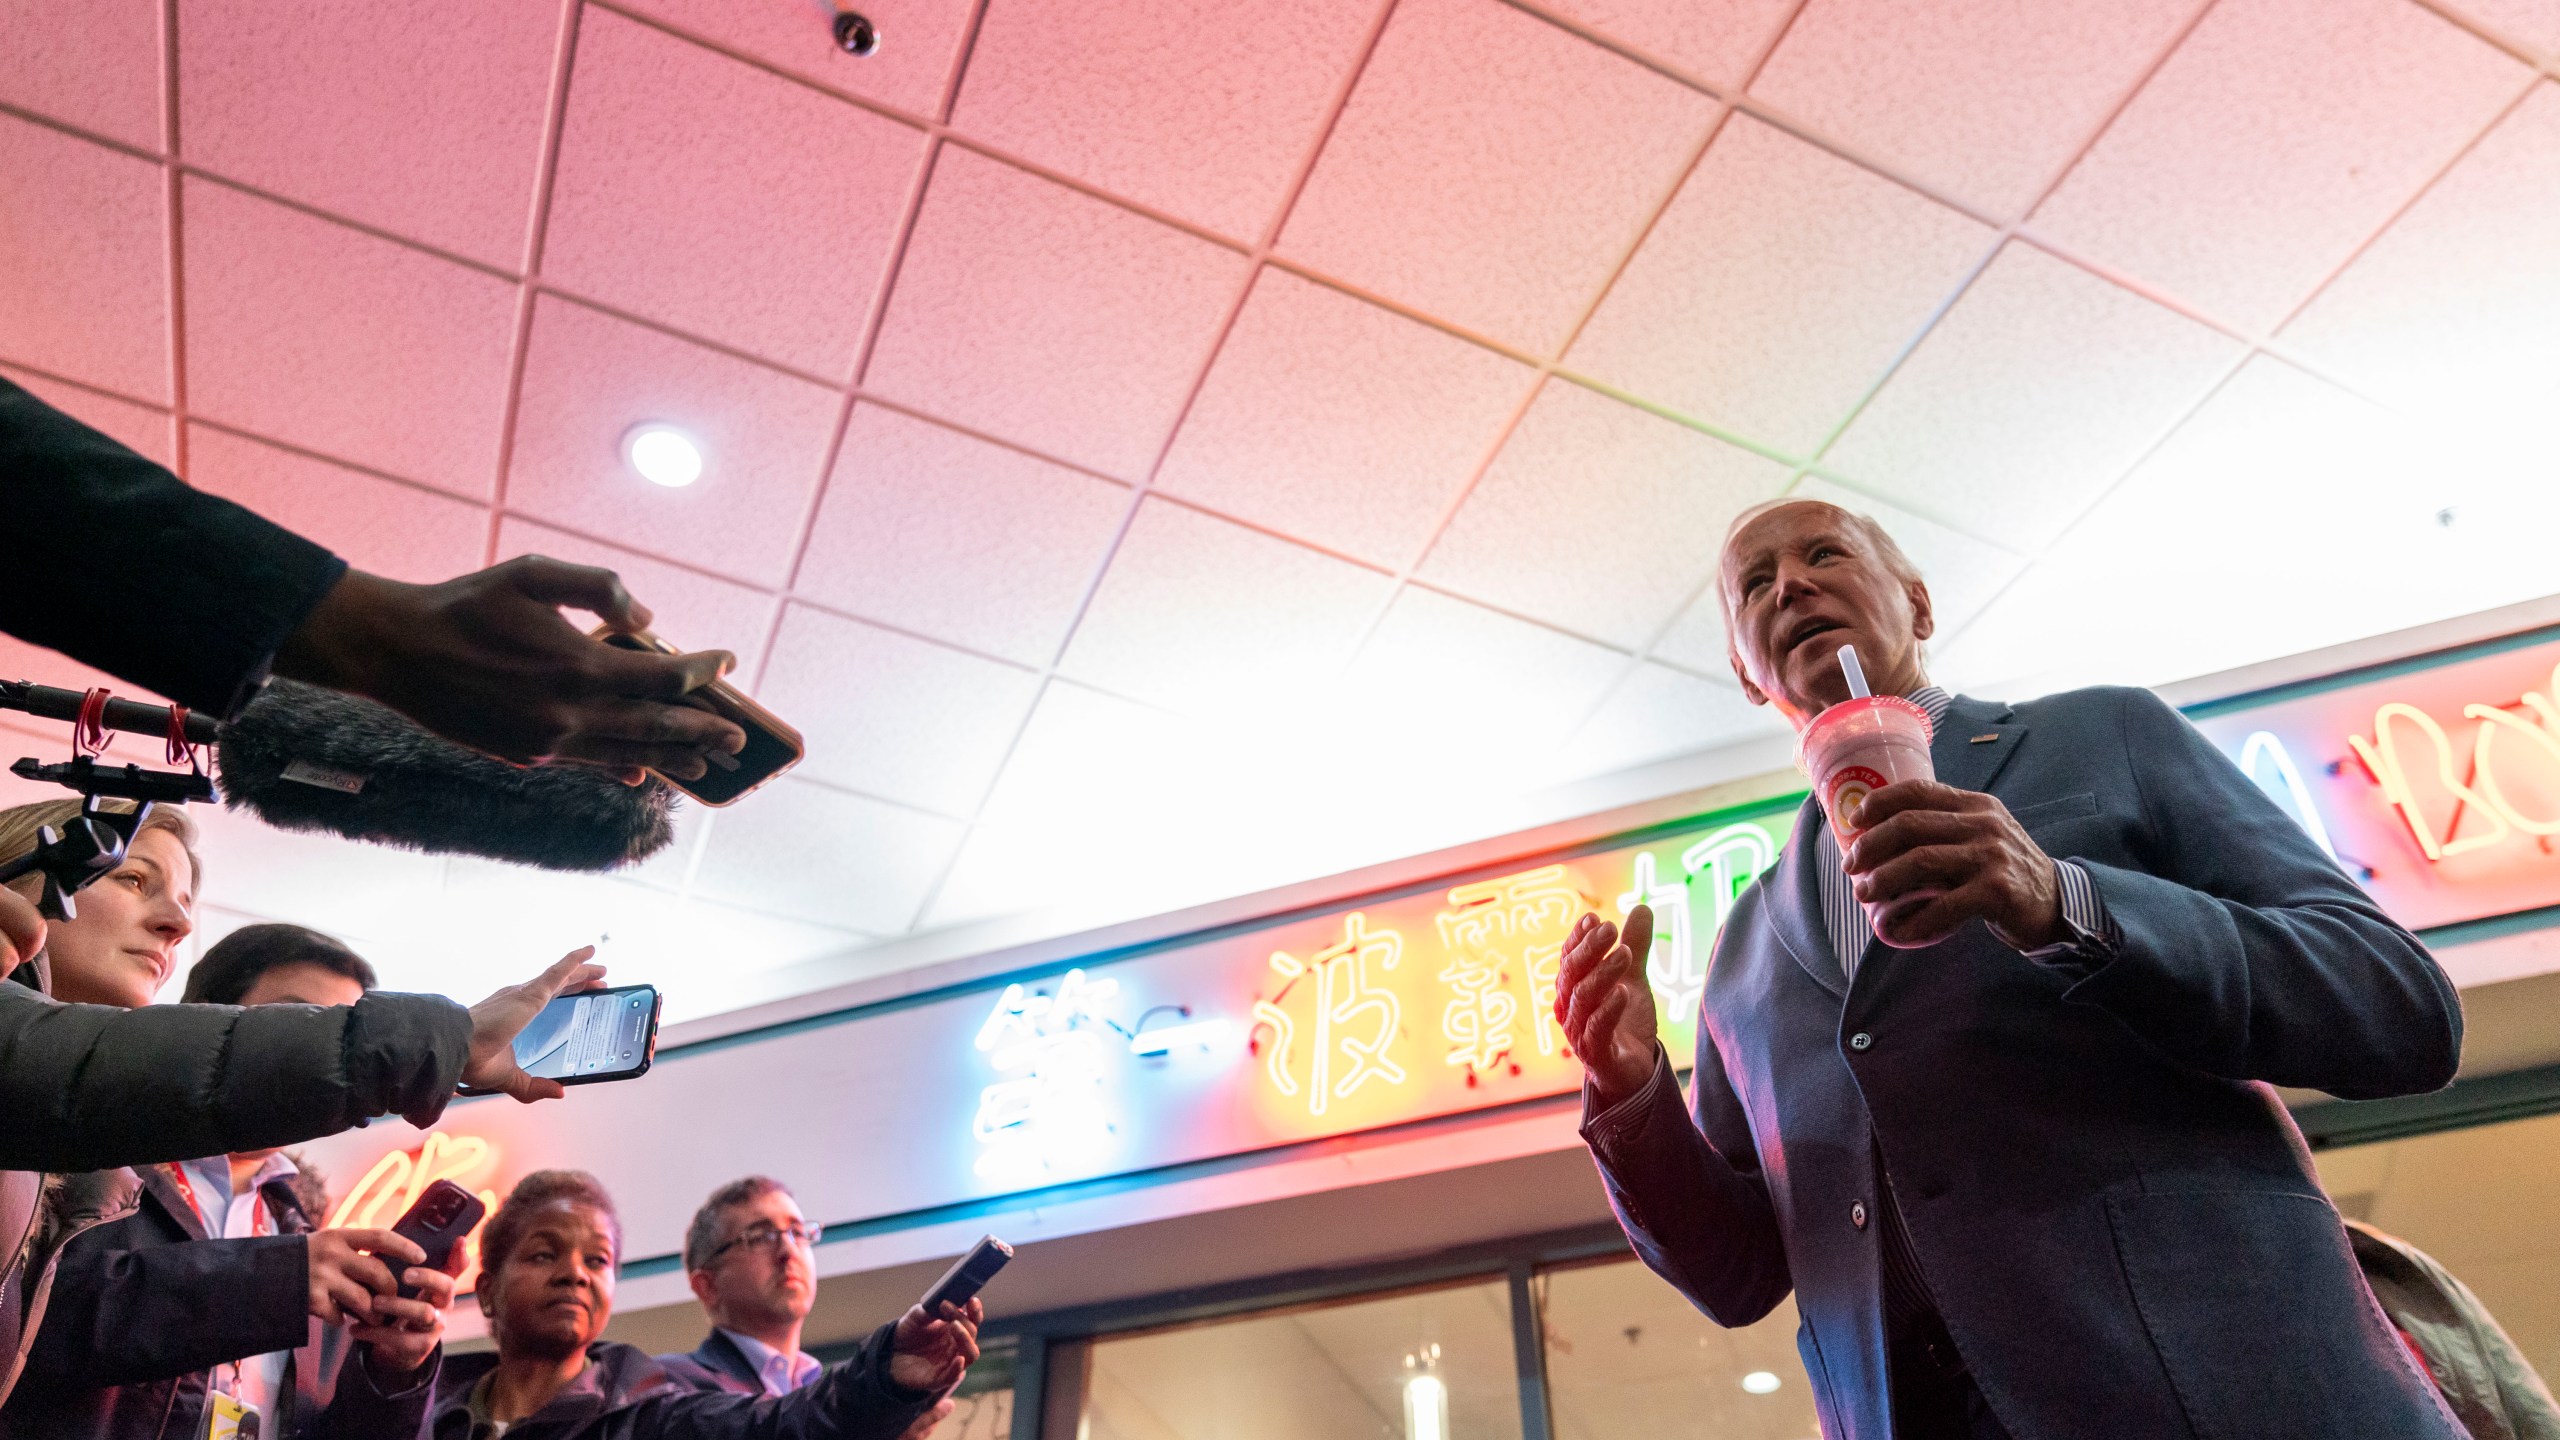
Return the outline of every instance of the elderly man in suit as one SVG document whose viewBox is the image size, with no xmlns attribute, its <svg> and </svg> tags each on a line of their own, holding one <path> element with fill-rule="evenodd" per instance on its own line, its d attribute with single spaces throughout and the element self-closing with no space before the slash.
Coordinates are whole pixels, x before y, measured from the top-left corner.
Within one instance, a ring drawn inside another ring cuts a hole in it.
<svg viewBox="0 0 2560 1440">
<path fill-rule="evenodd" d="M 1717 576 L 1734 668 L 1747 694 L 1801 727 L 1848 694 L 1837 653 L 1854 643 L 1877 692 L 1905 695 L 1932 716 L 1935 778 L 1876 790 L 1845 854 L 1809 800 L 1783 857 L 1735 906 L 1718 941 L 1699 1019 L 1691 1104 L 1683 1108 L 1644 973 L 1653 917 L 1640 905 L 1618 926 L 1582 916 L 1564 955 L 1557 1016 L 1586 1070 L 1584 1134 L 1636 1253 L 1722 1325 L 1750 1324 L 1795 1292 L 1801 1353 L 1827 1433 L 1839 1440 L 1952 1436 L 2053 1440 L 2462 1436 L 2377 1307 L 2274 1085 L 2360 1098 L 2432 1090 L 2452 1079 L 2462 1030 L 2455 992 L 2427 953 L 2180 717 L 2144 690 L 2090 688 L 2013 706 L 1952 695 L 1928 683 L 1921 648 L 1934 629 L 1927 585 L 1879 525 L 1822 503 L 1779 502 L 1744 514 L 1729 533 Z"/>
</svg>

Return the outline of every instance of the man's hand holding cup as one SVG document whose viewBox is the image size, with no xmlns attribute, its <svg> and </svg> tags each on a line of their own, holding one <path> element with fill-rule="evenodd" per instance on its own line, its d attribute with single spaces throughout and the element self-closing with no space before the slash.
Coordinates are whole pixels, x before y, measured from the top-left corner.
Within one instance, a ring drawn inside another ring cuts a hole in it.
<svg viewBox="0 0 2560 1440">
<path fill-rule="evenodd" d="M 1931 778 L 1896 781 L 1869 794 L 1858 808 L 1859 830 L 1843 851 L 1844 867 L 1881 940 L 1905 948 L 1937 944 L 1974 917 L 1984 919 L 2002 942 L 2024 952 L 2067 939 L 2055 862 L 2024 831 L 1997 796 L 1948 786 Z"/>
</svg>

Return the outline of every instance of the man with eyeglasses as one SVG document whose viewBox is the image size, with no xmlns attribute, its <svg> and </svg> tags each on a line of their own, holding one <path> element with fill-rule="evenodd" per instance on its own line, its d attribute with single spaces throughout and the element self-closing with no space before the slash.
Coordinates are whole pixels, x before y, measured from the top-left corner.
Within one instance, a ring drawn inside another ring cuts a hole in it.
<svg viewBox="0 0 2560 1440">
<path fill-rule="evenodd" d="M 754 1175 L 730 1182 L 711 1194 L 688 1226 L 683 1256 L 691 1287 L 714 1326 L 695 1352 L 657 1357 L 658 1365 L 680 1386 L 754 1396 L 787 1394 L 818 1378 L 823 1364 L 800 1349 L 802 1331 L 815 1299 L 814 1252 L 820 1229 L 806 1220 L 789 1188 L 769 1176 Z M 922 1415 L 900 1440 L 923 1440 L 954 1406 L 948 1397 Z"/>
</svg>

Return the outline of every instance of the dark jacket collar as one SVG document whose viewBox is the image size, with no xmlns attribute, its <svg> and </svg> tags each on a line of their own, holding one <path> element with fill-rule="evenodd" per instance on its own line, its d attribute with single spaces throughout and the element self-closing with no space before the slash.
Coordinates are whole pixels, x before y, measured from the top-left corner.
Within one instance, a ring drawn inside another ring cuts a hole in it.
<svg viewBox="0 0 2560 1440">
<path fill-rule="evenodd" d="M 542 1409 L 518 1422 L 509 1433 L 526 1432 L 529 1440 L 538 1423 L 544 1433 L 563 1433 L 595 1418 L 633 1404 L 671 1383 L 647 1352 L 625 1343 L 599 1340 L 588 1348 L 589 1366 Z M 493 1351 L 446 1355 L 438 1380 L 430 1430 L 436 1440 L 457 1440 L 470 1434 L 471 1391 L 498 1365 L 498 1355 Z"/>
<path fill-rule="evenodd" d="M 692 1358 L 705 1368 L 743 1382 L 761 1394 L 763 1390 L 763 1379 L 751 1357 L 722 1329 L 714 1327 L 700 1346 L 692 1354 Z"/>
</svg>

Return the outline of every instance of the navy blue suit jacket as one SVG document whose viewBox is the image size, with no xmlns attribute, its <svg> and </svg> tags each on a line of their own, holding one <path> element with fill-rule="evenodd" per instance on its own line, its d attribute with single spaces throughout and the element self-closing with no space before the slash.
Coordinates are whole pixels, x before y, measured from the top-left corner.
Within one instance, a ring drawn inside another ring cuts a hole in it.
<svg viewBox="0 0 2560 1440">
<path fill-rule="evenodd" d="M 1991 1406 L 2017 1440 L 2390 1437 L 2460 1440 L 2462 1433 L 2380 1315 L 2274 1084 L 2358 1098 L 2432 1090 L 2452 1079 L 2462 1033 L 2457 995 L 2432 959 L 2186 721 L 2146 691 L 2095 688 L 2010 707 L 1957 697 L 1932 744 L 1941 780 L 1998 796 L 2046 852 L 2084 864 L 2121 939 L 2104 952 L 2057 964 L 2029 960 L 1974 921 L 1937 946 L 1905 951 L 1871 943 L 1847 985 L 1820 922 L 1811 842 L 1822 817 L 1809 803 L 1781 860 L 1739 900 L 1718 941 L 1702 1004 L 1691 1106 L 1683 1110 L 1666 1059 L 1648 1089 L 1587 1121 L 1584 1132 L 1637 1254 L 1722 1325 L 1747 1325 L 1796 1293 L 1801 1351 L 1828 1436 L 1880 1440 L 1892 1434 L 1879 1275 L 1879 1155 L 1942 1318 Z"/>
<path fill-rule="evenodd" d="M 673 1381 L 689 1389 L 759 1396 L 765 1394 L 762 1381 L 749 1357 L 721 1330 L 715 1326 L 696 1350 L 685 1354 L 668 1354 L 655 1357 L 656 1363 Z"/>
</svg>

